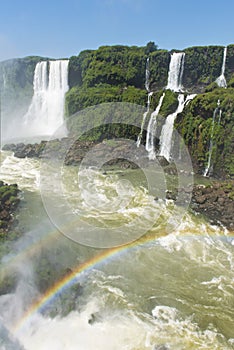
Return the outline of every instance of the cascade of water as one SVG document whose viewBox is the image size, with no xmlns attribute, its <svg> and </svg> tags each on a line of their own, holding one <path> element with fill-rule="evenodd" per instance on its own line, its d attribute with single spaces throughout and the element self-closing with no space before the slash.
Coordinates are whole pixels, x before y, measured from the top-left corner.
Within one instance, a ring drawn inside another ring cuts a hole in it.
<svg viewBox="0 0 234 350">
<path fill-rule="evenodd" d="M 220 108 L 219 112 L 218 125 L 220 124 L 222 115 L 222 110 Z"/>
<path fill-rule="evenodd" d="M 3 91 L 6 87 L 7 83 L 6 75 L 4 71 L 3 73 Z"/>
<path fill-rule="evenodd" d="M 145 77 L 145 87 L 148 93 L 150 92 L 150 61 L 148 56 L 146 64 Z"/>
<path fill-rule="evenodd" d="M 221 114 L 222 112 L 219 106 L 220 104 L 218 99 L 217 107 L 215 109 L 213 113 L 212 122 L 211 133 L 210 137 L 209 152 L 208 158 L 207 165 L 204 171 L 203 176 L 209 176 L 210 173 L 212 169 L 212 165 L 211 163 L 213 151 L 214 141 L 213 143 L 214 133 L 214 129 L 216 117 L 219 111 L 218 123 L 220 123 L 221 118 Z"/>
<path fill-rule="evenodd" d="M 223 59 L 221 71 L 221 75 L 216 79 L 216 82 L 220 88 L 221 87 L 226 88 L 227 86 L 226 80 L 225 77 L 225 68 L 227 52 L 227 47 L 225 47 L 224 50 L 223 55 Z"/>
<path fill-rule="evenodd" d="M 143 132 L 146 118 L 150 110 L 150 103 L 151 97 L 153 93 L 154 92 L 149 92 L 148 94 L 147 105 L 147 109 L 146 111 L 143 115 L 143 117 L 141 125 L 141 130 L 138 136 L 137 143 L 137 147 L 139 147 L 140 146 Z"/>
<path fill-rule="evenodd" d="M 158 105 L 156 109 L 151 115 L 147 130 L 146 145 L 146 150 L 148 151 L 149 155 L 149 159 L 153 160 L 154 158 L 155 160 L 155 147 L 154 143 L 155 139 L 156 131 L 157 117 L 161 108 L 165 94 L 164 92 L 163 94 L 160 98 Z"/>
<path fill-rule="evenodd" d="M 178 114 L 182 112 L 186 104 L 193 99 L 196 95 L 197 94 L 192 94 L 187 96 L 185 100 L 184 98 L 184 94 L 179 94 L 178 97 L 178 106 L 175 112 L 169 115 L 166 119 L 165 123 L 162 128 L 160 139 L 160 148 L 159 155 L 165 157 L 168 161 L 170 160 L 172 144 L 172 139 L 174 122 Z"/>
<path fill-rule="evenodd" d="M 182 81 L 184 68 L 185 53 L 178 53 L 174 52 L 171 56 L 171 61 L 170 61 L 168 77 L 168 81 L 166 89 L 169 89 L 175 92 L 178 92 L 183 91 Z"/>
<path fill-rule="evenodd" d="M 149 112 L 150 108 L 150 103 L 151 97 L 153 93 L 151 92 L 150 91 L 150 81 L 149 83 L 150 75 L 150 64 L 149 58 L 147 58 L 145 74 L 145 87 L 148 93 L 147 105 L 147 109 L 145 113 L 144 112 L 143 117 L 141 125 L 141 130 L 138 136 L 137 141 L 137 147 L 139 147 L 140 146 L 143 132 L 145 123 L 145 120 Z"/>
<path fill-rule="evenodd" d="M 34 91 L 32 101 L 26 114 L 24 117 L 24 134 L 27 134 L 31 136 L 40 135 L 51 135 L 64 123 L 64 100 L 65 94 L 68 90 L 68 60 L 57 60 L 55 61 L 50 61 L 48 66 L 48 61 L 39 62 L 36 66 L 34 74 L 34 83 L 33 81 Z"/>
</svg>

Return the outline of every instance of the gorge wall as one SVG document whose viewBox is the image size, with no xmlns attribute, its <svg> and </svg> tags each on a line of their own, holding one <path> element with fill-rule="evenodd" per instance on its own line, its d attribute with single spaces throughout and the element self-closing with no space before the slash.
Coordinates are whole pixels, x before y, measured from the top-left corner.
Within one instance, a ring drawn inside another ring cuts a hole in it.
<svg viewBox="0 0 234 350">
<path fill-rule="evenodd" d="M 175 116 L 175 126 L 183 137 L 190 150 L 195 171 L 203 174 L 209 158 L 211 141 L 212 137 L 211 171 L 210 175 L 221 177 L 234 177 L 234 140 L 234 117 L 234 45 L 229 45 L 226 50 L 225 65 L 225 80 L 228 87 L 219 87 L 216 81 L 221 74 L 224 56 L 224 47 L 218 46 L 196 47 L 187 48 L 182 51 L 176 50 L 169 51 L 158 49 L 154 43 L 150 42 L 144 47 L 112 46 L 103 46 L 96 50 L 85 50 L 77 56 L 73 56 L 69 59 L 68 74 L 69 90 L 66 95 L 65 112 L 67 118 L 77 112 L 87 107 L 105 102 L 129 102 L 141 105 L 147 106 L 148 93 L 151 92 L 150 111 L 145 123 L 149 123 L 152 112 L 156 110 L 163 93 L 165 93 L 159 114 L 165 118 L 176 111 L 178 107 L 178 91 L 164 90 L 168 83 L 169 68 L 173 52 L 184 54 L 183 71 L 181 85 L 181 89 L 186 100 L 187 95 L 198 94 Z M 33 80 L 34 72 L 37 62 L 49 59 L 37 57 L 28 57 L 23 59 L 17 59 L 0 63 L 0 82 L 2 101 L 3 127 L 13 115 L 21 118 L 27 110 L 33 95 Z M 213 123 L 214 112 L 219 102 L 219 115 Z M 129 129 L 127 133 L 132 137 L 137 138 L 136 130 L 132 131 L 134 136 Z M 101 132 L 93 133 L 91 138 L 99 138 L 103 131 Z M 148 59 L 148 80 L 146 89 L 146 63 Z M 150 142 L 154 142 L 156 151 L 160 140 L 156 138 Z M 146 142 L 147 135 L 143 132 L 142 143 Z M 118 138 L 119 129 L 113 132 Z M 108 132 L 101 136 L 108 137 Z"/>
</svg>

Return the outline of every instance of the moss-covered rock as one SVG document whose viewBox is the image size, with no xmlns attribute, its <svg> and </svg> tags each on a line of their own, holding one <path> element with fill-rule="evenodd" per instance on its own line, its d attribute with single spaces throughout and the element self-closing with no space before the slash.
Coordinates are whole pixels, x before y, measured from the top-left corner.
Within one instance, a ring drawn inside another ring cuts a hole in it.
<svg viewBox="0 0 234 350">
<path fill-rule="evenodd" d="M 72 56 L 69 61 L 69 83 L 70 89 L 67 93 L 65 107 L 68 124 L 71 128 L 75 126 L 68 120 L 72 115 L 89 107 L 108 102 L 127 102 L 147 107 L 147 92 L 145 86 L 146 62 L 149 57 L 149 87 L 153 95 L 151 99 L 151 109 L 155 110 L 161 95 L 167 84 L 170 60 L 171 55 L 175 50 L 170 51 L 158 49 L 152 41 L 145 46 L 140 47 L 119 45 L 109 46 L 102 46 L 96 50 L 85 50 L 76 56 Z M 234 76 L 234 45 L 228 45 L 225 69 L 225 77 L 228 85 L 228 89 L 221 89 L 217 86 L 216 79 L 220 76 L 223 61 L 224 47 L 218 46 L 191 47 L 183 50 L 185 57 L 182 84 L 186 93 L 199 93 L 197 97 L 185 107 L 183 114 L 178 116 L 176 123 L 177 128 L 185 140 L 190 150 L 195 170 L 202 173 L 208 160 L 209 146 L 212 128 L 212 121 L 213 113 L 220 99 L 221 120 L 214 125 L 214 144 L 212 157 L 213 175 L 218 176 L 233 176 L 233 113 L 234 109 L 233 102 Z M 37 62 L 47 58 L 38 57 L 28 57 L 0 63 L 0 85 L 5 86 L 3 94 L 4 108 L 8 106 L 16 106 L 23 95 L 28 102 L 32 96 L 33 86 L 33 74 Z M 116 125 L 111 128 L 106 126 L 95 128 L 89 136 L 90 141 L 102 140 L 110 135 L 117 137 L 123 134 L 123 129 Z M 159 114 L 164 117 L 175 111 L 178 104 L 177 94 L 167 91 Z M 41 153 L 41 149 L 37 148 L 31 149 L 28 145 L 27 150 L 23 149 L 22 154 L 31 157 Z M 137 136 L 137 131 L 133 128 L 123 135 Z M 20 150 L 18 146 L 18 156 L 20 156 Z M 7 103 L 10 99 L 14 103 Z M 142 141 L 144 142 L 145 133 Z"/>
<path fill-rule="evenodd" d="M 9 185 L 0 180 L 0 259 L 10 251 L 10 242 L 18 238 L 19 234 L 15 228 L 17 221 L 15 216 L 16 210 L 20 202 L 19 195 L 20 192 L 16 184 Z M 0 295 L 7 293 L 13 289 L 17 282 L 15 274 L 6 274 L 0 273 Z"/>
<path fill-rule="evenodd" d="M 215 88 L 215 89 L 206 93 L 198 95 L 195 99 L 188 104 L 182 113 L 177 117 L 176 126 L 178 130 L 188 146 L 195 171 L 199 173 L 203 173 L 208 161 L 211 136 L 213 145 L 211 161 L 213 170 L 213 176 L 222 177 L 234 177 L 234 102 L 233 98 L 234 94 L 234 88 L 229 88 L 225 89 L 219 88 Z M 214 111 L 216 110 L 216 115 L 213 126 Z"/>
<path fill-rule="evenodd" d="M 18 205 L 20 200 L 18 196 L 19 192 L 19 190 L 16 184 L 10 185 L 5 184 L 4 182 L 0 181 L 0 240 L 4 240 L 6 237 L 7 233 L 9 230 L 14 221 L 14 217 L 13 214 Z"/>
<path fill-rule="evenodd" d="M 74 87 L 67 92 L 66 101 L 66 115 L 70 116 L 81 110 L 91 106 L 97 105 L 102 103 L 111 102 L 125 102 L 134 103 L 140 105 L 145 105 L 147 100 L 147 95 L 146 91 L 132 86 L 124 87 L 116 86 L 105 84 L 100 84 L 97 86 L 88 88 L 86 87 Z"/>
<path fill-rule="evenodd" d="M 223 48 L 219 46 L 209 46 L 207 47 L 194 47 L 188 48 L 184 50 L 185 54 L 185 59 L 183 79 L 183 83 L 184 87 L 190 91 L 200 92 L 204 90 L 205 87 L 217 79 L 220 74 L 222 65 L 223 55 Z"/>
</svg>

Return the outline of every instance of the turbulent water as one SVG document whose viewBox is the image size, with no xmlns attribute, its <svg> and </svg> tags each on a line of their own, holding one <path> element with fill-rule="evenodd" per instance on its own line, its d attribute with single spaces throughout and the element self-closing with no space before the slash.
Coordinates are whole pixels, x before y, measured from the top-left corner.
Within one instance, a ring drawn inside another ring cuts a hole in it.
<svg viewBox="0 0 234 350">
<path fill-rule="evenodd" d="M 199 217 L 187 212 L 181 221 L 181 225 L 168 232 L 166 223 L 173 218 L 173 202 L 164 200 L 156 200 L 148 194 L 146 181 L 141 170 L 116 171 L 111 168 L 101 172 L 94 168 L 82 170 L 78 177 L 78 168 L 66 166 L 63 170 L 63 193 L 72 210 L 77 209 L 83 219 L 93 224 L 108 227 L 118 226 L 132 220 L 141 213 L 144 206 L 144 215 L 141 220 L 146 221 L 158 213 L 155 225 L 134 244 L 116 250 L 114 254 L 105 255 L 105 250 L 82 246 L 69 240 L 57 230 L 47 216 L 40 197 L 40 163 L 33 159 L 17 159 L 10 153 L 2 152 L 1 179 L 12 183 L 17 182 L 23 192 L 24 198 L 21 205 L 19 217 L 19 226 L 24 232 L 23 236 L 11 246 L 11 253 L 2 258 L 1 267 L 1 274 L 16 272 L 18 276 L 17 287 L 9 294 L 0 296 L 0 332 L 1 336 L 0 349 L 51 350 L 115 350 L 119 349 L 134 350 L 181 350 L 188 349 L 231 350 L 234 346 L 234 332 L 233 328 L 234 316 L 234 237 L 224 229 L 211 226 Z M 78 274 L 73 284 L 66 288 L 40 311 L 36 309 L 25 318 L 25 312 L 34 300 L 39 297 L 38 280 L 50 275 L 42 261 L 46 260 L 53 268 L 53 274 L 66 268 L 73 269 L 90 259 L 95 262 Z M 63 205 L 61 194 L 51 188 L 51 194 L 55 206 Z M 155 178 L 155 187 L 164 190 L 162 182 Z M 104 259 L 94 260 L 101 252 Z M 44 270 L 39 272 L 38 266 L 44 266 Z M 80 292 L 76 293 L 78 283 L 81 288 Z"/>
</svg>

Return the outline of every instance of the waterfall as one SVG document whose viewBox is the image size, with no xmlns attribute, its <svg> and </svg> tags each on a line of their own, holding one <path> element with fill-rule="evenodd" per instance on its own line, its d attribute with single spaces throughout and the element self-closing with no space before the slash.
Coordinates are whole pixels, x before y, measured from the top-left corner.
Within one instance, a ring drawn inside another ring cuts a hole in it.
<svg viewBox="0 0 234 350">
<path fill-rule="evenodd" d="M 5 72 L 3 72 L 3 78 L 2 76 L 3 82 L 3 92 L 5 90 L 7 85 L 7 81 Z"/>
<path fill-rule="evenodd" d="M 225 77 L 224 73 L 225 75 L 225 68 L 227 52 L 227 47 L 224 48 L 223 57 L 223 61 L 221 70 L 221 74 L 216 80 L 216 82 L 220 88 L 221 87 L 226 88 L 227 86 Z"/>
<path fill-rule="evenodd" d="M 145 77 L 145 87 L 148 93 L 147 105 L 147 109 L 145 113 L 144 112 L 143 117 L 141 125 L 141 130 L 138 136 L 137 143 L 137 147 L 139 147 L 140 146 L 143 132 L 145 123 L 145 120 L 149 112 L 150 108 L 150 103 L 151 97 L 153 93 L 154 92 L 150 92 L 150 64 L 149 57 L 148 57 L 146 62 Z"/>
<path fill-rule="evenodd" d="M 222 115 L 222 111 L 221 108 L 219 112 L 218 125 L 220 125 Z"/>
<path fill-rule="evenodd" d="M 217 105 L 213 113 L 212 122 L 211 132 L 209 148 L 209 152 L 207 165 L 204 171 L 203 176 L 207 177 L 211 171 L 212 169 L 211 163 L 213 151 L 214 142 L 213 141 L 214 133 L 214 129 L 216 117 L 219 111 L 218 121 L 218 125 L 220 123 L 221 117 L 222 112 L 219 106 L 220 104 L 219 99 Z"/>
<path fill-rule="evenodd" d="M 148 56 L 146 64 L 145 77 L 145 87 L 148 93 L 150 92 L 150 61 Z"/>
<path fill-rule="evenodd" d="M 27 136 L 44 135 L 51 135 L 64 123 L 64 105 L 65 93 L 69 90 L 68 81 L 68 60 L 58 60 L 54 61 L 44 61 L 37 64 L 35 69 L 33 86 L 34 90 L 32 101 L 27 112 L 23 118 L 24 120 L 24 132 Z M 67 133 L 64 129 L 63 134 Z"/>
<path fill-rule="evenodd" d="M 149 155 L 149 159 L 153 160 L 154 158 L 155 160 L 155 144 L 154 144 L 156 132 L 157 118 L 158 115 L 162 105 L 165 94 L 164 92 L 163 94 L 160 98 L 158 105 L 156 109 L 151 115 L 147 130 L 146 145 L 146 150 L 148 151 Z"/>
<path fill-rule="evenodd" d="M 182 112 L 186 104 L 193 99 L 196 95 L 197 94 L 192 94 L 187 96 L 185 100 L 184 98 L 184 94 L 179 94 L 178 97 L 178 106 L 175 112 L 169 115 L 166 119 L 165 123 L 162 128 L 160 139 L 160 148 L 159 155 L 165 157 L 168 161 L 170 160 L 172 144 L 172 138 L 173 132 L 174 122 L 178 114 Z"/>
<path fill-rule="evenodd" d="M 184 67 L 185 53 L 176 53 L 174 52 L 171 56 L 171 61 L 170 61 L 168 77 L 168 81 L 166 89 L 169 89 L 175 92 L 179 92 L 183 90 L 182 82 Z"/>
<path fill-rule="evenodd" d="M 148 94 L 147 105 L 147 109 L 145 113 L 144 112 L 143 117 L 141 125 L 141 130 L 138 136 L 137 143 L 137 147 L 139 147 L 140 146 L 143 132 L 146 118 L 150 110 L 150 105 L 151 97 L 153 94 L 153 92 L 149 92 Z"/>
</svg>

